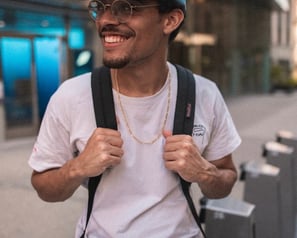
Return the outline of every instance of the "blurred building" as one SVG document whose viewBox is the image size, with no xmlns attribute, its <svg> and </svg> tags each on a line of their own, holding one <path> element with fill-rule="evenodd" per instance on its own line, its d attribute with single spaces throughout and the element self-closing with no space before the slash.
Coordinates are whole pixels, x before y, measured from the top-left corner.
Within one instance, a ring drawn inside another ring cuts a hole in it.
<svg viewBox="0 0 297 238">
<path fill-rule="evenodd" d="M 172 59 L 181 64 L 185 64 L 195 72 L 199 73 L 217 82 L 222 92 L 226 95 L 237 95 L 245 93 L 265 93 L 269 91 L 273 83 L 271 78 L 271 74 L 274 68 L 281 68 L 281 72 L 287 77 L 292 67 L 292 54 L 291 21 L 292 23 L 290 3 L 286 0 L 190 0 L 188 6 L 188 20 L 185 25 L 183 34 L 180 35 L 179 42 L 172 46 L 173 50 L 171 55 Z"/>
<path fill-rule="evenodd" d="M 50 97 L 60 84 L 68 78 L 91 70 L 93 66 L 101 64 L 101 50 L 94 24 L 89 18 L 87 11 L 88 0 L 53 0 L 49 1 L 39 0 L 0 0 L 0 141 L 21 136 L 36 135 L 41 120 Z M 216 82 L 225 96 L 247 93 L 264 93 L 269 91 L 272 85 L 271 72 L 281 72 L 282 77 L 287 77 L 297 64 L 297 59 L 294 55 L 297 36 L 296 20 L 291 13 L 296 11 L 295 0 L 291 3 L 286 0 L 188 0 L 188 6 L 187 19 L 181 33 L 170 47 L 170 60 L 190 68 L 195 72 L 207 77 Z"/>
<path fill-rule="evenodd" d="M 97 36 L 94 25 L 90 20 L 86 10 L 88 1 L 65 1 L 55 0 L 47 1 L 41 0 L 37 1 L 33 0 L 0 0 L 0 81 L 3 85 L 3 91 L 2 108 L 0 115 L 0 138 L 12 138 L 20 136 L 35 135 L 39 127 L 39 124 L 43 115 L 50 97 L 60 84 L 64 80 L 72 76 L 89 71 L 92 67 L 97 55 L 100 57 L 100 53 L 95 52 L 100 51 L 100 47 L 96 44 Z"/>
<path fill-rule="evenodd" d="M 297 79 L 297 1 L 295 0 L 291 0 L 291 6 L 290 10 L 291 14 L 291 33 L 292 51 L 291 50 L 292 57 L 292 77 L 295 79 Z"/>
</svg>

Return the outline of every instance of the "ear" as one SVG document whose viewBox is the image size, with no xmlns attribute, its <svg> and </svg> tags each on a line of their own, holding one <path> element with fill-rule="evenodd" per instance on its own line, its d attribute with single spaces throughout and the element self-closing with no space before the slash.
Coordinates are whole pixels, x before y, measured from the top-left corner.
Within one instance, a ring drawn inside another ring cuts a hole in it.
<svg viewBox="0 0 297 238">
<path fill-rule="evenodd" d="M 184 19 L 184 14 L 182 10 L 180 9 L 175 9 L 170 12 L 166 14 L 165 13 L 164 30 L 164 34 L 168 35 L 172 33 L 175 29 L 177 29 Z"/>
</svg>

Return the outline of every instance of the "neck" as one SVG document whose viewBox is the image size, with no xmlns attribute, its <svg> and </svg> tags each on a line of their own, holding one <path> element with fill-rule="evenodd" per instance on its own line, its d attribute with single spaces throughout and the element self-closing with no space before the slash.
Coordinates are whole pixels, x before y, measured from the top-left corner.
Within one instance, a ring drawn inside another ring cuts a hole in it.
<svg viewBox="0 0 297 238">
<path fill-rule="evenodd" d="M 162 65 L 158 65 L 150 67 L 142 67 L 140 66 L 136 67 L 132 67 L 121 69 L 112 69 L 112 76 L 114 88 L 115 88 L 115 74 L 116 76 L 121 90 L 121 94 L 128 96 L 139 97 L 150 96 L 156 93 L 162 88 L 166 81 L 168 73 L 168 67 L 166 63 Z"/>
</svg>

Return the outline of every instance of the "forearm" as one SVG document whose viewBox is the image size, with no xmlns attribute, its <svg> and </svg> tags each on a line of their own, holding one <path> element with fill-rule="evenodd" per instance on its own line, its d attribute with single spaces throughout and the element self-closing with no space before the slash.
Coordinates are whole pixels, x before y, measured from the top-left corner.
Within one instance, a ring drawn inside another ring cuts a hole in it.
<svg viewBox="0 0 297 238">
<path fill-rule="evenodd" d="M 82 183 L 84 179 L 80 174 L 75 165 L 76 161 L 72 160 L 67 162 L 63 167 L 46 171 L 41 173 L 34 171 L 32 175 L 31 181 L 33 186 L 42 200 L 49 202 L 56 202 L 63 201 L 71 197 L 76 190 Z"/>
<path fill-rule="evenodd" d="M 197 182 L 203 194 L 207 197 L 212 199 L 216 199 L 225 197 L 229 195 L 237 179 L 237 174 L 235 169 L 219 169 L 214 165 L 210 163 L 209 166 L 202 175 L 199 176 L 199 180 Z"/>
</svg>

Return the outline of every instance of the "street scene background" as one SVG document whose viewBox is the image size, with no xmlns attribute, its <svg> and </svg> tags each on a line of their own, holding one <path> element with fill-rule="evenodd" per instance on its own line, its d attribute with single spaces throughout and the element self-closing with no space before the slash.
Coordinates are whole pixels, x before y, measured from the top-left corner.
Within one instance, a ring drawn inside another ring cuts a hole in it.
<svg viewBox="0 0 297 238">
<path fill-rule="evenodd" d="M 31 238 L 74 237 L 76 223 L 87 202 L 87 190 L 83 188 L 78 189 L 71 199 L 60 203 L 47 203 L 40 200 L 30 183 L 31 170 L 27 164 L 48 100 L 61 83 L 70 78 L 89 71 L 102 64 L 102 50 L 94 22 L 90 19 L 88 11 L 88 0 L 0 0 L 0 191 L 0 238 Z M 170 45 L 168 58 L 172 62 L 185 66 L 194 72 L 212 80 L 217 84 L 225 99 L 243 142 L 233 155 L 239 174 L 241 165 L 245 162 L 253 160 L 262 161 L 263 144 L 269 141 L 275 141 L 277 132 L 281 130 L 287 130 L 297 135 L 297 99 L 297 0 L 188 0 L 186 21 L 175 41 Z M 230 196 L 241 201 L 244 196 L 245 182 L 238 180 Z M 202 195 L 196 191 L 194 200 L 197 206 Z"/>
</svg>

